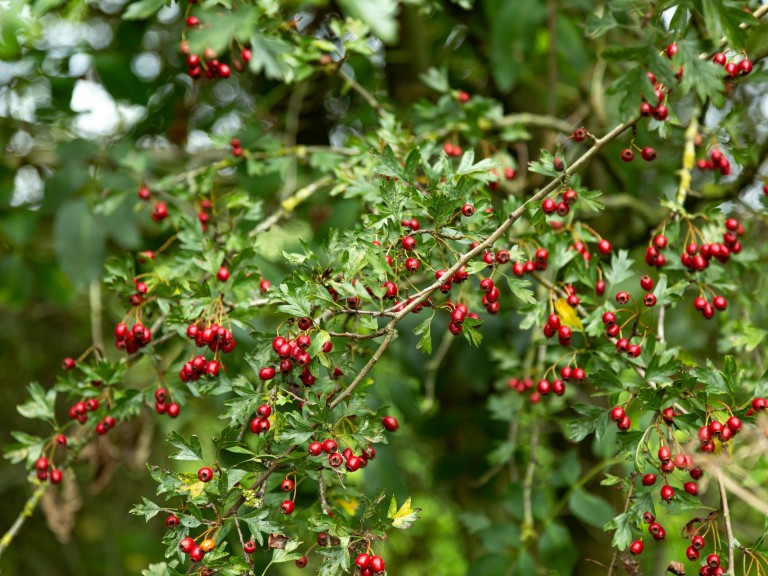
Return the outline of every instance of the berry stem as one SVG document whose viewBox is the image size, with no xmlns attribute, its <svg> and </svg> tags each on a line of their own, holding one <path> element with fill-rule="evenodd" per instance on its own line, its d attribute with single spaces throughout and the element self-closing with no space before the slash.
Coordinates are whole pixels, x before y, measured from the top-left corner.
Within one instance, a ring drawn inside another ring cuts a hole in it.
<svg viewBox="0 0 768 576">
<path fill-rule="evenodd" d="M 727 541 L 728 557 L 728 567 L 727 576 L 735 576 L 734 548 L 733 545 L 734 539 L 726 490 L 722 478 L 722 472 L 720 468 L 715 468 L 715 473 L 718 483 L 721 501 L 721 507 L 725 524 L 728 543 Z"/>
</svg>

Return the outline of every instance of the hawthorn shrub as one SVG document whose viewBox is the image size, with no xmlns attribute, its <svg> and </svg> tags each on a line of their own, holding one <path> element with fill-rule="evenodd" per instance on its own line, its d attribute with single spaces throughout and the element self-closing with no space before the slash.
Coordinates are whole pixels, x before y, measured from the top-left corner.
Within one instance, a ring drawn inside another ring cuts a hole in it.
<svg viewBox="0 0 768 576">
<path fill-rule="evenodd" d="M 84 300 L 90 336 L 39 333 L 22 344 L 37 357 L 67 345 L 58 375 L 31 385 L 17 412 L 31 422 L 4 447 L 6 456 L 29 481 L 28 499 L 0 542 L 0 555 L 25 544 L 24 524 L 40 503 L 59 540 L 70 537 L 80 497 L 77 479 L 136 454 L 153 484 L 118 521 L 138 533 L 141 520 L 163 541 L 143 551 L 144 575 L 297 573 L 372 574 L 765 574 L 767 374 L 763 365 L 766 159 L 766 5 L 729 0 L 563 2 L 271 2 L 51 2 L 1 6 L 6 185 L 3 242 L 15 250 L 3 259 L 6 307 L 53 299 L 54 289 Z M 162 429 L 168 446 L 149 450 L 154 425 Z M 29 572 L 33 564 L 16 554 L 9 573 Z M 58 263 L 31 264 L 53 244 Z"/>
</svg>

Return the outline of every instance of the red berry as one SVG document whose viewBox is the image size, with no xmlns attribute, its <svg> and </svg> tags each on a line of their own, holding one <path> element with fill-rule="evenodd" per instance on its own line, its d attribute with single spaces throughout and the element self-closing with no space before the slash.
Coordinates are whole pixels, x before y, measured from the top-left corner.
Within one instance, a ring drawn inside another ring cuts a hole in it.
<svg viewBox="0 0 768 576">
<path fill-rule="evenodd" d="M 720 557 L 716 554 L 710 554 L 707 558 L 707 563 L 711 568 L 715 568 L 719 567 L 721 562 Z"/>
<path fill-rule="evenodd" d="M 610 253 L 612 249 L 612 245 L 609 241 L 605 239 L 601 239 L 598 244 L 598 251 L 606 255 Z"/>
<path fill-rule="evenodd" d="M 658 459 L 663 462 L 671 459 L 671 454 L 670 449 L 666 446 L 661 446 L 658 452 Z"/>
<path fill-rule="evenodd" d="M 246 542 L 243 545 L 244 552 L 249 555 L 254 553 L 257 549 L 257 545 L 255 541 L 251 540 Z"/>
<path fill-rule="evenodd" d="M 179 550 L 186 554 L 190 553 L 195 546 L 195 542 L 193 538 L 189 537 L 185 537 L 180 541 L 178 546 Z"/>
<path fill-rule="evenodd" d="M 373 556 L 370 560 L 370 568 L 373 573 L 379 573 L 385 571 L 385 562 L 381 557 L 377 556 Z"/>
<path fill-rule="evenodd" d="M 295 560 L 295 564 L 298 568 L 302 569 L 306 567 L 308 561 L 306 556 L 301 556 L 301 557 Z"/>
<path fill-rule="evenodd" d="M 404 237 L 403 238 L 401 242 L 403 249 L 408 250 L 413 250 L 416 246 L 416 241 L 412 236 L 408 235 Z"/>
<path fill-rule="evenodd" d="M 620 422 L 625 416 L 625 409 L 620 406 L 616 406 L 611 410 L 610 415 L 611 419 L 616 422 Z"/>
<path fill-rule="evenodd" d="M 671 43 L 673 44 L 668 45 L 666 49 L 666 53 L 667 57 L 671 59 L 678 52 L 679 48 L 679 46 L 675 43 Z"/>
<path fill-rule="evenodd" d="M 229 278 L 230 274 L 229 270 L 225 267 L 223 266 L 218 269 L 217 276 L 218 280 L 222 282 L 226 282 Z"/>
<path fill-rule="evenodd" d="M 471 204 L 465 204 L 462 208 L 462 212 L 463 216 L 467 217 L 471 217 L 474 214 L 475 210 L 474 206 Z"/>
<path fill-rule="evenodd" d="M 200 481 L 206 483 L 210 481 L 213 477 L 213 472 L 211 468 L 207 467 L 203 467 L 198 470 L 198 477 Z"/>
<path fill-rule="evenodd" d="M 276 372 L 274 367 L 269 366 L 264 368 L 260 369 L 259 374 L 260 379 L 265 380 L 269 380 L 274 378 Z"/>
<path fill-rule="evenodd" d="M 739 64 L 738 68 L 741 75 L 748 75 L 753 70 L 753 65 L 751 61 L 747 59 L 743 59 Z"/>
<path fill-rule="evenodd" d="M 295 503 L 291 500 L 286 500 L 281 503 L 280 508 L 281 513 L 286 514 L 290 514 L 294 511 L 295 507 Z"/>
<path fill-rule="evenodd" d="M 645 474 L 642 478 L 642 484 L 645 486 L 652 486 L 656 481 L 656 475 L 652 473 L 647 473 L 649 474 Z"/>
<path fill-rule="evenodd" d="M 193 16 L 188 16 L 186 19 L 186 26 L 189 27 L 194 27 L 199 25 L 200 21 L 197 17 Z"/>
<path fill-rule="evenodd" d="M 166 518 L 165 523 L 168 528 L 174 528 L 179 525 L 179 518 L 172 514 Z"/>
<path fill-rule="evenodd" d="M 696 482 L 695 482 L 689 481 L 691 482 L 685 482 L 684 484 L 684 488 L 685 492 L 690 493 L 688 494 L 694 495 L 698 494 L 698 486 Z"/>
<path fill-rule="evenodd" d="M 727 59 L 725 54 L 721 52 L 719 52 L 713 55 L 713 62 L 721 66 L 725 66 Z"/>
<path fill-rule="evenodd" d="M 645 146 L 641 151 L 641 155 L 644 160 L 650 162 L 656 160 L 656 150 L 651 147 Z"/>
<path fill-rule="evenodd" d="M 741 420 L 735 416 L 731 416 L 726 423 L 727 428 L 730 429 L 733 434 L 737 433 L 741 430 L 742 424 Z"/>
<path fill-rule="evenodd" d="M 356 557 L 355 562 L 356 566 L 362 569 L 368 568 L 371 558 L 367 553 L 361 553 Z"/>
<path fill-rule="evenodd" d="M 194 546 L 190 553 L 190 559 L 194 562 L 200 562 L 205 555 L 205 551 L 199 546 Z"/>
<path fill-rule="evenodd" d="M 686 550 L 686 556 L 688 560 L 693 562 L 694 561 L 698 560 L 699 556 L 699 552 L 698 551 L 695 547 L 691 546 L 689 546 Z"/>
<path fill-rule="evenodd" d="M 353 472 L 359 469 L 363 464 L 363 460 L 358 457 L 353 455 L 348 458 L 346 462 L 346 467 L 348 471 Z"/>
<path fill-rule="evenodd" d="M 631 543 L 629 547 L 629 551 L 634 555 L 638 555 L 642 553 L 644 549 L 644 545 L 642 540 L 636 540 Z"/>
<path fill-rule="evenodd" d="M 674 496 L 674 489 L 670 486 L 665 484 L 660 490 L 661 498 L 666 501 L 671 501 Z"/>
<path fill-rule="evenodd" d="M 309 451 L 310 455 L 315 456 L 316 456 L 320 455 L 323 451 L 323 444 L 319 442 L 314 442 L 309 445 Z"/>
<path fill-rule="evenodd" d="M 622 161 L 627 162 L 631 162 L 634 158 L 634 152 L 633 150 L 629 148 L 625 148 L 621 153 L 621 157 Z"/>
<path fill-rule="evenodd" d="M 76 362 L 73 358 L 67 357 L 62 360 L 62 362 L 61 366 L 63 370 L 70 370 L 74 368 L 76 364 Z"/>
<path fill-rule="evenodd" d="M 285 478 L 281 483 L 280 487 L 283 492 L 291 492 L 294 488 L 294 483 L 291 479 L 287 478 Z"/>
<path fill-rule="evenodd" d="M 542 211 L 546 214 L 554 214 L 557 205 L 553 198 L 547 198 L 542 201 L 541 207 L 542 205 Z"/>
<path fill-rule="evenodd" d="M 653 279 L 648 275 L 644 275 L 640 280 L 640 284 L 643 290 L 649 291 L 653 289 L 653 284 L 654 286 Z"/>
<path fill-rule="evenodd" d="M 705 545 L 705 541 L 703 537 L 699 535 L 695 535 L 692 539 L 691 546 L 697 550 L 701 550 Z"/>
<path fill-rule="evenodd" d="M 392 432 L 396 431 L 399 427 L 399 423 L 395 417 L 387 416 L 382 419 L 383 426 L 389 431 Z"/>
<path fill-rule="evenodd" d="M 667 119 L 669 114 L 668 107 L 664 105 L 658 105 L 653 111 L 653 117 L 659 121 L 663 121 Z M 644 155 L 643 158 L 648 160 Z M 654 159 L 655 157 L 655 150 L 654 152 Z"/>
<path fill-rule="evenodd" d="M 173 402 L 167 406 L 167 413 L 170 418 L 176 418 L 180 413 L 180 407 L 177 403 Z"/>
<path fill-rule="evenodd" d="M 657 300 L 656 296 L 652 293 L 647 293 L 644 297 L 643 301 L 646 307 L 652 307 L 656 305 Z"/>
</svg>

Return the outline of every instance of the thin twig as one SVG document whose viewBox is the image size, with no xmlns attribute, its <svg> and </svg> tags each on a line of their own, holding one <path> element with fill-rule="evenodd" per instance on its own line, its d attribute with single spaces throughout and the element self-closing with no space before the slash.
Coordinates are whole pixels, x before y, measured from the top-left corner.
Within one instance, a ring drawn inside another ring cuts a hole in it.
<svg viewBox="0 0 768 576">
<path fill-rule="evenodd" d="M 723 476 L 721 469 L 719 467 L 715 469 L 715 474 L 718 481 L 723 517 L 725 523 L 726 529 L 728 552 L 728 576 L 735 576 L 734 546 L 733 546 L 734 538 L 729 509 L 727 494 L 724 484 L 722 480 Z"/>
<path fill-rule="evenodd" d="M 0 540 L 0 558 L 12 541 L 18 534 L 26 519 L 31 516 L 50 485 L 46 483 L 39 486 L 28 499 L 23 508 L 12 525 L 3 536 Z"/>
<path fill-rule="evenodd" d="M 523 520 L 522 539 L 525 541 L 531 539 L 534 534 L 534 523 L 532 507 L 532 494 L 534 474 L 537 460 L 536 455 L 539 438 L 539 421 L 537 418 L 534 422 L 530 440 L 530 452 L 523 485 Z"/>
<path fill-rule="evenodd" d="M 249 238 L 252 238 L 269 229 L 281 219 L 289 214 L 298 206 L 320 189 L 332 181 L 332 176 L 327 175 L 306 186 L 299 189 L 291 196 L 282 201 L 280 207 L 268 217 L 264 220 L 249 233 Z"/>
<path fill-rule="evenodd" d="M 366 102 L 372 108 L 381 116 L 385 111 L 384 109 L 377 99 L 364 87 L 343 70 L 341 66 L 338 69 L 339 74 L 351 88 L 361 96 Z"/>
<path fill-rule="evenodd" d="M 245 541 L 240 527 L 238 518 L 237 518 L 236 514 L 233 514 L 233 518 L 241 545 L 243 548 L 243 553 L 247 563 L 250 567 L 252 572 L 255 574 L 255 566 L 253 560 L 249 554 L 245 550 Z"/>
<path fill-rule="evenodd" d="M 625 501 L 623 512 L 625 515 L 628 510 L 632 494 L 633 493 L 636 474 L 637 473 L 633 472 L 630 477 L 629 482 L 629 487 Z M 607 576 L 612 576 L 615 565 L 619 554 L 619 550 L 615 548 L 609 567 Z"/>
<path fill-rule="evenodd" d="M 321 470 L 318 476 L 318 491 L 321 508 L 324 514 L 331 516 L 332 514 L 330 507 L 328 503 L 325 491 L 325 487 L 323 478 Z"/>
</svg>

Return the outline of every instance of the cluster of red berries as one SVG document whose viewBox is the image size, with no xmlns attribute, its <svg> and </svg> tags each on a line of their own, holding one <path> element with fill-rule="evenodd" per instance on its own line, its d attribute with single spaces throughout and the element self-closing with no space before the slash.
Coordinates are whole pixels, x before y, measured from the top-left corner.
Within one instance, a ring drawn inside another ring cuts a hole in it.
<svg viewBox="0 0 768 576">
<path fill-rule="evenodd" d="M 622 150 L 621 155 L 621 160 L 628 163 L 634 161 L 635 153 L 632 147 L 634 147 L 640 150 L 641 157 L 647 162 L 651 162 L 655 160 L 657 156 L 657 154 L 654 148 L 649 146 L 646 146 L 641 149 L 633 144 L 631 146 Z"/>
<path fill-rule="evenodd" d="M 654 267 L 661 268 L 666 265 L 667 261 L 666 257 L 660 252 L 667 247 L 668 243 L 666 236 L 662 234 L 654 237 L 650 246 L 646 250 L 645 256 L 644 258 L 647 265 Z"/>
<path fill-rule="evenodd" d="M 311 338 L 305 333 L 301 333 L 294 339 L 287 340 L 279 335 L 272 340 L 272 350 L 280 357 L 279 367 L 280 373 L 287 374 L 293 370 L 295 362 L 304 369 L 299 377 L 306 386 L 312 386 L 316 379 L 309 370 L 308 366 L 311 361 L 311 357 L 307 351 L 311 343 Z M 272 365 L 260 369 L 259 376 L 262 380 L 268 381 L 275 377 L 276 371 Z M 300 330 L 305 331 L 311 327 L 312 323 L 311 319 L 304 317 L 298 320 L 297 324 Z M 323 346 L 322 351 L 328 354 L 332 349 L 332 344 L 329 340 Z"/>
<path fill-rule="evenodd" d="M 185 554 L 189 555 L 191 560 L 196 563 L 202 561 L 206 553 L 212 551 L 215 547 L 215 541 L 212 539 L 206 538 L 198 545 L 192 537 L 186 537 L 181 540 L 179 544 L 179 550 Z"/>
<path fill-rule="evenodd" d="M 454 304 L 450 302 L 445 303 L 451 311 L 450 316 L 450 321 L 448 325 L 448 330 L 452 335 L 457 336 L 462 333 L 464 320 L 467 318 L 479 319 L 479 315 L 469 311 L 466 305 L 460 303 Z M 493 314 L 498 313 L 499 307 L 497 300 L 499 294 L 497 289 L 494 285 L 483 297 L 483 304 L 490 313 Z"/>
<path fill-rule="evenodd" d="M 360 576 L 372 576 L 372 574 L 376 574 L 384 572 L 385 568 L 385 562 L 380 556 L 374 555 L 372 556 L 366 553 L 360 553 L 355 560 L 355 565 L 359 570 Z"/>
<path fill-rule="evenodd" d="M 180 406 L 175 402 L 167 402 L 169 398 L 168 391 L 163 388 L 159 388 L 154 392 L 155 404 L 155 409 L 158 414 L 166 414 L 171 418 L 176 418 L 180 413 Z"/>
<path fill-rule="evenodd" d="M 526 274 L 530 274 L 536 271 L 542 271 L 547 269 L 549 256 L 549 252 L 544 248 L 538 248 L 534 254 L 534 259 L 524 262 L 515 262 L 512 266 L 512 272 L 517 277 L 521 277 Z"/>
<path fill-rule="evenodd" d="M 222 365 L 216 359 L 207 360 L 203 355 L 196 355 L 191 361 L 185 362 L 180 371 L 180 377 L 183 382 L 191 382 L 198 381 L 203 374 L 212 377 L 218 377 Z"/>
<path fill-rule="evenodd" d="M 243 150 L 241 146 L 241 142 L 239 138 L 232 138 L 230 141 L 231 152 L 234 157 L 241 157 L 243 154 Z"/>
<path fill-rule="evenodd" d="M 712 453 L 715 449 L 715 445 L 713 439 L 717 438 L 720 442 L 725 443 L 731 440 L 742 429 L 742 422 L 737 416 L 730 416 L 725 423 L 713 419 L 710 423 L 699 428 L 698 433 L 698 438 L 700 442 L 700 451 L 707 453 Z"/>
<path fill-rule="evenodd" d="M 587 245 L 583 242 L 577 241 L 570 247 L 580 254 L 587 263 L 590 262 L 592 257 Z M 597 248 L 600 253 L 604 255 L 610 254 L 612 250 L 612 246 L 609 240 L 603 238 L 598 241 Z"/>
<path fill-rule="evenodd" d="M 454 273 L 451 277 L 446 277 L 446 270 L 439 270 L 435 272 L 435 278 L 444 281 L 440 288 L 442 294 L 446 294 L 450 292 L 453 284 L 460 284 L 469 278 L 469 273 L 462 267 Z"/>
<path fill-rule="evenodd" d="M 694 242 L 688 244 L 685 251 L 681 255 L 680 260 L 690 271 L 695 272 L 702 271 L 709 267 L 710 261 L 714 258 L 722 263 L 727 263 L 730 257 L 731 253 L 739 253 L 741 250 L 741 244 L 737 239 L 739 234 L 743 234 L 743 228 L 737 224 L 739 233 L 735 231 L 726 233 L 727 242 L 731 244 L 722 244 L 718 243 L 704 244 L 700 246 Z"/>
<path fill-rule="evenodd" d="M 563 217 L 567 216 L 570 211 L 570 207 L 576 203 L 578 199 L 578 195 L 576 191 L 570 188 L 563 191 L 562 194 L 555 199 L 551 198 L 545 198 L 541 204 L 542 211 L 547 215 L 551 215 L 555 213 L 559 216 Z"/>
<path fill-rule="evenodd" d="M 230 330 L 218 324 L 214 323 L 205 328 L 201 328 L 196 324 L 187 325 L 186 336 L 194 341 L 196 346 L 201 348 L 207 346 L 211 351 L 216 352 L 220 350 L 225 353 L 229 353 L 235 348 L 236 342 Z"/>
<path fill-rule="evenodd" d="M 338 445 L 336 441 L 331 438 L 327 438 L 323 442 L 315 441 L 310 444 L 308 450 L 309 455 L 316 457 L 324 453 L 328 455 L 328 465 L 333 468 L 338 468 L 345 463 L 346 471 L 353 472 L 366 467 L 369 460 L 373 460 L 376 456 L 376 452 L 374 448 L 370 446 L 361 450 L 360 455 L 355 455 L 351 448 L 347 447 L 341 452 L 338 451 Z"/>
<path fill-rule="evenodd" d="M 168 217 L 168 209 L 166 203 L 159 201 L 153 207 L 151 214 L 151 218 L 156 222 L 160 222 Z"/>
<path fill-rule="evenodd" d="M 610 410 L 610 419 L 616 423 L 617 427 L 620 432 L 624 432 L 628 431 L 631 425 L 631 421 L 625 410 L 623 406 L 617 406 Z"/>
<path fill-rule="evenodd" d="M 201 77 L 204 72 L 206 78 L 210 79 L 217 78 L 227 78 L 231 76 L 231 69 L 228 64 L 220 62 L 216 57 L 215 53 L 206 50 L 203 55 L 203 58 L 196 54 L 186 54 L 187 74 L 194 79 Z M 198 20 L 194 17 L 189 17 L 188 20 L 193 19 Z"/>
<path fill-rule="evenodd" d="M 95 412 L 99 407 L 99 401 L 95 398 L 90 398 L 77 402 L 69 408 L 69 419 L 76 420 L 81 424 L 87 423 L 89 412 Z M 110 429 L 114 428 L 116 421 L 114 417 L 108 415 L 96 424 L 95 430 L 98 435 L 105 435 Z M 66 443 L 65 437 L 63 442 Z"/>
<path fill-rule="evenodd" d="M 126 324 L 121 322 L 115 327 L 114 332 L 116 340 L 116 349 L 123 349 L 129 354 L 133 354 L 151 342 L 152 337 L 151 330 L 139 322 L 135 323 L 131 329 Z"/>
<path fill-rule="evenodd" d="M 272 409 L 269 405 L 263 404 L 256 409 L 256 417 L 250 422 L 250 429 L 252 433 L 257 434 L 268 431 L 270 428 L 270 423 L 268 419 L 272 413 Z"/>
<path fill-rule="evenodd" d="M 148 287 L 146 283 L 136 278 L 133 279 L 135 289 L 135 293 L 131 294 L 129 297 L 129 303 L 133 306 L 138 306 L 142 304 L 144 300 L 144 298 L 148 291 Z"/>
<path fill-rule="evenodd" d="M 702 158 L 696 161 L 696 165 L 698 169 L 703 171 L 710 170 L 719 170 L 722 176 L 728 176 L 731 172 L 731 165 L 728 159 L 718 148 L 714 148 L 710 153 L 710 159 Z"/>
<path fill-rule="evenodd" d="M 657 103 L 653 106 L 644 96 L 640 106 L 640 114 L 644 117 L 652 117 L 659 121 L 663 121 L 667 120 L 669 113 L 668 107 L 663 103 L 666 96 L 667 89 L 662 84 L 658 83 L 655 75 L 651 72 L 647 72 L 647 76 L 654 87 L 654 95 Z M 681 67 L 678 72 L 679 77 L 683 76 Z M 677 46 L 673 44 L 668 49 L 674 46 L 674 51 L 677 52 Z"/>
<path fill-rule="evenodd" d="M 726 55 L 722 52 L 718 52 L 713 57 L 713 61 L 714 63 L 724 67 L 727 75 L 726 79 L 733 79 L 739 76 L 745 76 L 751 73 L 753 66 L 752 62 L 748 59 L 744 58 L 738 62 L 733 61 L 729 62 Z"/>
<path fill-rule="evenodd" d="M 460 145 L 455 145 L 449 142 L 445 142 L 443 145 L 443 151 L 450 157 L 459 157 L 463 154 L 463 150 Z"/>
<path fill-rule="evenodd" d="M 560 317 L 556 314 L 550 314 L 544 327 L 544 334 L 546 338 L 551 338 L 556 334 L 558 335 L 559 343 L 563 346 L 569 346 L 571 342 L 572 334 L 571 328 L 563 324 Z"/>
<path fill-rule="evenodd" d="M 37 479 L 41 481 L 49 480 L 53 484 L 59 484 L 63 478 L 62 470 L 53 468 L 48 460 L 45 456 L 41 456 L 35 463 L 35 471 Z"/>
<path fill-rule="evenodd" d="M 198 219 L 201 224 L 203 232 L 207 232 L 211 217 L 212 205 L 211 201 L 207 199 L 203 199 L 200 203 L 200 209 L 197 215 Z"/>
</svg>

